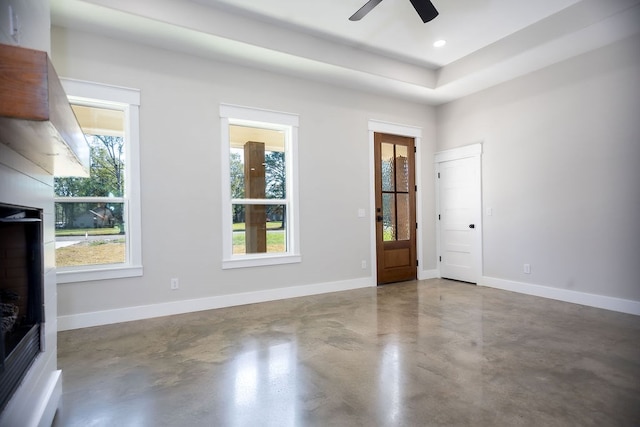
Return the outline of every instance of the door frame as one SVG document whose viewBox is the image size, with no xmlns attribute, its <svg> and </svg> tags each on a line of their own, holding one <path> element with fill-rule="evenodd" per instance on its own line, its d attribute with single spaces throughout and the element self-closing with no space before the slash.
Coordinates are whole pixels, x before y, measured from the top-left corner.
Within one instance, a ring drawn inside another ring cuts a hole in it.
<svg viewBox="0 0 640 427">
<path fill-rule="evenodd" d="M 475 238 L 475 243 L 478 253 L 474 260 L 474 268 L 476 283 L 479 286 L 483 273 L 483 252 L 482 193 L 482 142 L 441 151 L 435 153 L 434 158 L 434 175 L 436 199 L 436 241 L 438 277 L 441 277 L 441 263 L 440 259 L 441 249 L 441 239 L 440 222 L 438 218 L 440 211 L 440 180 L 437 178 L 440 171 L 440 163 L 444 162 L 469 158 L 475 159 L 478 173 L 476 205 L 475 221 L 477 232 L 474 234 Z"/>
<path fill-rule="evenodd" d="M 418 228 L 416 235 L 416 257 L 418 261 L 417 272 L 417 277 L 419 281 L 423 278 L 422 269 L 423 265 L 422 248 L 421 224 L 425 224 L 422 220 L 422 182 L 421 178 L 422 174 L 421 150 L 422 128 L 414 126 L 387 122 L 371 119 L 368 121 L 369 141 L 369 213 L 370 243 L 371 241 L 369 264 L 371 270 L 372 282 L 371 286 L 377 286 L 377 275 L 376 236 L 375 178 L 374 133 L 381 133 L 391 134 L 406 137 L 414 138 L 416 150 L 415 155 L 415 182 L 417 186 L 416 199 L 416 210 L 415 215 Z"/>
</svg>

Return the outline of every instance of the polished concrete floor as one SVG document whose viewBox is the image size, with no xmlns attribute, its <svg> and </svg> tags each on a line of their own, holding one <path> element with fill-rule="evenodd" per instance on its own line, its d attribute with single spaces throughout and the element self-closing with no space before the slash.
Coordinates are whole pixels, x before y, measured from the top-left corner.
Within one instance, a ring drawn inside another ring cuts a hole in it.
<svg viewBox="0 0 640 427">
<path fill-rule="evenodd" d="M 444 280 L 428 280 L 188 314 L 59 333 L 59 364 L 64 376 L 63 408 L 56 416 L 54 426 L 451 426 L 640 426 L 640 321 L 638 317 Z"/>
</svg>

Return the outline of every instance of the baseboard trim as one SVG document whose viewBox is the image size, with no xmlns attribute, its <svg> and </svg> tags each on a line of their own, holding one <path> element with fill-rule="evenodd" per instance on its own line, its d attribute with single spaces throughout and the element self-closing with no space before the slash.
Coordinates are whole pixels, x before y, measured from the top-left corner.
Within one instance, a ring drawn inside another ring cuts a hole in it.
<svg viewBox="0 0 640 427">
<path fill-rule="evenodd" d="M 419 270 L 418 273 L 418 280 L 424 280 L 438 278 L 440 277 L 439 272 L 436 268 L 431 270 Z"/>
<path fill-rule="evenodd" d="M 57 318 L 59 331 L 63 331 L 124 322 L 178 314 L 263 302 L 342 291 L 376 286 L 372 276 L 350 280 L 272 289 L 260 291 L 233 294 L 139 306 L 71 315 L 64 315 Z"/>
<path fill-rule="evenodd" d="M 530 295 L 599 308 L 635 315 L 640 315 L 640 301 L 636 301 L 581 292 L 539 285 L 483 276 L 479 285 Z"/>
</svg>

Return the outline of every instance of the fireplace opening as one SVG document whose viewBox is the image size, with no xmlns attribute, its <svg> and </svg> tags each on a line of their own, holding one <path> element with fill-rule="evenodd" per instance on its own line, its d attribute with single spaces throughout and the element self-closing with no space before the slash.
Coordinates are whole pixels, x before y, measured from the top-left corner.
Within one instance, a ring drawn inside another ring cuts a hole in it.
<svg viewBox="0 0 640 427">
<path fill-rule="evenodd" d="M 0 204 L 0 385 L 0 411 L 2 411 L 42 349 L 42 325 L 44 321 L 43 276 L 43 258 L 42 211 L 38 209 Z"/>
</svg>

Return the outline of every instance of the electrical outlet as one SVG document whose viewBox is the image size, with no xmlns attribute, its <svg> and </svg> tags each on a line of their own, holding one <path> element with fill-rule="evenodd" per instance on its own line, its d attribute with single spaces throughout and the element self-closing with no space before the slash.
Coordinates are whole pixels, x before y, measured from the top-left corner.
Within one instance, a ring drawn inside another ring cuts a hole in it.
<svg viewBox="0 0 640 427">
<path fill-rule="evenodd" d="M 362 260 L 361 263 L 361 267 L 362 269 L 366 269 L 367 267 L 367 262 L 366 260 Z"/>
<path fill-rule="evenodd" d="M 172 278 L 170 282 L 171 290 L 178 290 L 179 288 L 179 279 L 177 278 Z"/>
<path fill-rule="evenodd" d="M 523 268 L 523 272 L 526 274 L 530 274 L 531 272 L 531 268 L 530 264 L 524 264 Z"/>
</svg>

